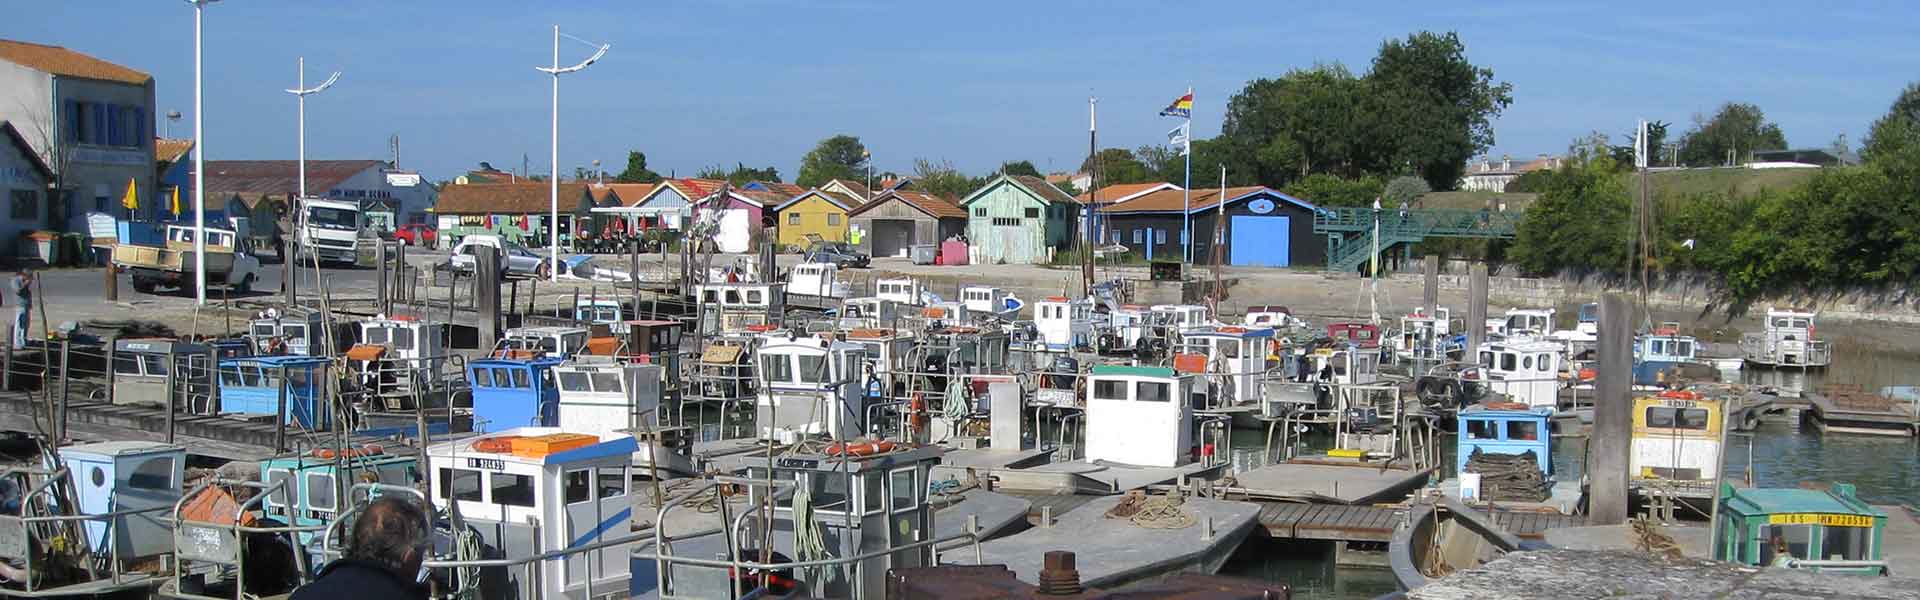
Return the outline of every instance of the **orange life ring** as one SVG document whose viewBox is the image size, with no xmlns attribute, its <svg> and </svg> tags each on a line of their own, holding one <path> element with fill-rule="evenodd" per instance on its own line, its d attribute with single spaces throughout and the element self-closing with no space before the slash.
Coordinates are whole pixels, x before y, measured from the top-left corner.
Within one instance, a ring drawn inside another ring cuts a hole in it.
<svg viewBox="0 0 1920 600">
<path fill-rule="evenodd" d="M 322 460 L 332 460 L 342 457 L 353 459 L 379 455 L 384 452 L 384 448 L 376 444 L 366 444 L 357 448 L 348 448 L 343 450 L 329 447 L 317 448 L 311 451 L 311 455 Z"/>
<path fill-rule="evenodd" d="M 1696 392 L 1681 390 L 1669 390 L 1658 393 L 1658 397 L 1664 399 L 1694 400 L 1698 400 L 1702 399 L 1702 395 Z"/>
<path fill-rule="evenodd" d="M 829 456 L 839 456 L 860 457 L 871 456 L 877 454 L 882 454 L 893 451 L 897 446 L 894 442 L 887 440 L 874 441 L 835 442 L 827 446 L 824 453 Z"/>
</svg>

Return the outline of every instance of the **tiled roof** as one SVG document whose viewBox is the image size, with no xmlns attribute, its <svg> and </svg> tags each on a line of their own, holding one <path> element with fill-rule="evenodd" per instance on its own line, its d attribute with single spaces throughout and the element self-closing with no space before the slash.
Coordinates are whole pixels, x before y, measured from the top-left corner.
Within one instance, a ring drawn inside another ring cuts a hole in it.
<svg viewBox="0 0 1920 600">
<path fill-rule="evenodd" d="M 1102 204 L 1122 201 L 1134 196 L 1162 187 L 1172 187 L 1178 190 L 1178 186 L 1169 183 L 1161 182 L 1151 182 L 1147 183 L 1119 184 L 1106 186 L 1098 190 L 1097 197 Z M 1087 203 L 1096 196 L 1091 193 L 1084 193 L 1075 198 L 1082 203 Z"/>
<path fill-rule="evenodd" d="M 674 189 L 690 201 L 697 201 L 718 192 L 721 187 L 727 182 L 723 180 L 686 178 L 662 180 L 662 184 Z"/>
<path fill-rule="evenodd" d="M 1079 203 L 1076 199 L 1051 184 L 1047 183 L 1042 177 L 1024 176 L 1012 176 L 1011 178 L 1049 202 Z"/>
<path fill-rule="evenodd" d="M 643 183 L 614 183 L 603 186 L 612 191 L 619 199 L 623 206 L 633 206 L 650 194 L 657 184 Z M 596 198 L 597 203 L 600 198 Z"/>
<path fill-rule="evenodd" d="M 795 184 L 780 182 L 753 182 L 758 184 L 768 191 L 774 192 L 782 195 L 787 198 L 791 198 L 805 193 L 807 189 Z"/>
<path fill-rule="evenodd" d="M 38 170 L 44 179 L 50 182 L 54 177 L 53 172 L 40 155 L 34 151 L 31 143 L 8 121 L 0 120 L 0 134 L 4 134 L 9 141 L 16 146 L 18 152 Z"/>
<path fill-rule="evenodd" d="M 449 185 L 441 188 L 434 211 L 440 214 L 523 214 L 544 213 L 550 210 L 550 187 L 545 181 L 507 184 L 477 184 Z M 588 194 L 588 184 L 576 182 L 564 182 L 559 184 L 560 205 L 563 211 L 572 212 L 583 195 Z"/>
<path fill-rule="evenodd" d="M 139 85 L 147 84 L 153 79 L 146 73 L 106 61 L 78 52 L 61 47 L 0 39 L 0 59 L 26 67 L 60 76 L 100 80 Z"/>
<path fill-rule="evenodd" d="M 1116 214 L 1155 212 L 1181 212 L 1184 207 L 1190 207 L 1191 211 L 1198 212 L 1214 208 L 1219 197 L 1219 189 L 1192 189 L 1190 205 L 1179 189 L 1157 191 L 1101 209 L 1101 213 Z M 1314 208 L 1311 204 L 1262 186 L 1244 186 L 1227 189 L 1226 197 L 1229 203 L 1248 196 L 1264 193 L 1273 196 L 1276 200 L 1291 202 L 1309 209 Z"/>
<path fill-rule="evenodd" d="M 929 193 L 903 190 L 894 190 L 883 193 L 869 202 L 849 212 L 849 217 L 857 215 L 892 200 L 898 200 L 936 218 L 967 218 L 966 211 L 947 199 Z"/>
<path fill-rule="evenodd" d="M 748 190 L 735 188 L 730 192 L 734 196 L 748 200 L 762 207 L 770 207 L 778 205 L 788 200 L 791 196 L 772 191 Z"/>
<path fill-rule="evenodd" d="M 842 179 L 835 179 L 830 181 L 826 184 L 822 184 L 820 188 L 824 188 L 836 182 L 847 190 L 863 199 L 873 197 L 875 193 L 867 186 L 861 182 Z"/>
<path fill-rule="evenodd" d="M 185 158 L 193 146 L 193 141 L 189 139 L 178 139 L 156 138 L 154 146 L 155 163 L 173 163 Z"/>
<path fill-rule="evenodd" d="M 225 160 L 205 162 L 207 190 L 209 194 L 236 194 L 247 197 L 263 194 L 287 194 L 299 189 L 298 162 L 293 160 Z M 307 160 L 306 165 L 307 192 L 311 195 L 322 195 L 339 183 L 361 172 L 384 167 L 386 162 L 377 160 Z"/>
<path fill-rule="evenodd" d="M 858 198 L 842 193 L 815 188 L 801 193 L 779 203 L 772 208 L 776 211 L 782 210 L 809 197 L 819 196 L 844 210 L 851 210 L 861 207 L 865 202 L 865 198 Z"/>
</svg>

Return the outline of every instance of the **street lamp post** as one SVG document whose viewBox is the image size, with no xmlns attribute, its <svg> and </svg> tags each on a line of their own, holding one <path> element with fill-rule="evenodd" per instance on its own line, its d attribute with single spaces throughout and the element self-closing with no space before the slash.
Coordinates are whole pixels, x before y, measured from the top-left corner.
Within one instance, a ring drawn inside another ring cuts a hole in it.
<svg viewBox="0 0 1920 600">
<path fill-rule="evenodd" d="M 195 256 L 196 302 L 202 305 L 206 302 L 205 235 L 204 149 L 203 128 L 204 116 L 203 105 L 202 48 L 202 13 L 205 6 L 220 0 L 185 0 L 195 8 L 194 19 L 194 144 L 192 150 L 194 157 L 194 194 L 195 228 L 194 240 Z"/>
<path fill-rule="evenodd" d="M 552 75 L 551 149 L 550 160 L 550 218 L 548 224 L 550 240 L 549 273 L 551 280 L 557 282 L 558 274 L 559 235 L 558 230 L 558 117 L 559 75 L 579 71 L 594 63 L 608 51 L 610 45 L 600 44 L 593 55 L 579 64 L 563 68 L 559 64 L 559 43 L 561 35 L 559 28 L 556 24 L 553 28 L 553 62 L 551 67 L 535 67 L 540 71 Z"/>
<path fill-rule="evenodd" d="M 301 200 L 307 196 L 304 154 L 304 104 L 307 96 L 321 92 L 336 83 L 341 73 L 337 71 L 333 72 L 324 82 L 313 88 L 306 88 L 304 84 L 304 57 L 300 57 L 297 62 L 299 71 L 296 88 L 284 90 L 296 96 L 298 105 L 298 192 Z"/>
</svg>

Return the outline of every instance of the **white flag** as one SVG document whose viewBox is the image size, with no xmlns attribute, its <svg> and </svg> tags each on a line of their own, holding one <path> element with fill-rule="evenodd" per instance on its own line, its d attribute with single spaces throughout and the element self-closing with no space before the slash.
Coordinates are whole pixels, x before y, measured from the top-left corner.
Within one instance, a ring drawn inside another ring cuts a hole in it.
<svg viewBox="0 0 1920 600">
<path fill-rule="evenodd" d="M 1168 133 L 1169 145 L 1176 147 L 1181 155 L 1185 155 L 1190 147 L 1188 131 L 1189 123 L 1185 123 L 1175 128 Z"/>
</svg>

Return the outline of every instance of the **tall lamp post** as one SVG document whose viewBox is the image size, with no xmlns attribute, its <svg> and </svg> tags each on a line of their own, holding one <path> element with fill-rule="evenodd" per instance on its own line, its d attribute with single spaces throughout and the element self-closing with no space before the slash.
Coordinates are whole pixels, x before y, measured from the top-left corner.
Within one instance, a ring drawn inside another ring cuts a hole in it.
<svg viewBox="0 0 1920 600">
<path fill-rule="evenodd" d="M 540 71 L 552 75 L 552 104 L 551 127 L 552 142 L 550 160 L 550 219 L 548 223 L 550 241 L 549 274 L 551 281 L 558 282 L 559 233 L 558 228 L 558 113 L 559 75 L 580 71 L 600 59 L 611 47 L 607 44 L 599 44 L 595 53 L 590 57 L 575 65 L 562 68 L 559 63 L 559 43 L 561 35 L 559 28 L 556 24 L 553 28 L 553 62 L 551 67 L 535 67 Z M 578 38 L 571 38 L 584 43 L 592 44 Z"/>
<path fill-rule="evenodd" d="M 324 82 L 313 88 L 306 88 L 304 82 L 304 57 L 300 57 L 297 62 L 299 71 L 296 88 L 284 90 L 298 98 L 298 192 L 301 200 L 307 196 L 304 154 L 304 123 L 305 119 L 304 104 L 307 96 L 321 92 L 336 83 L 341 73 L 337 71 L 333 72 Z"/>
<path fill-rule="evenodd" d="M 202 13 L 205 6 L 220 0 L 184 0 L 194 6 L 194 137 L 193 151 L 194 157 L 194 195 L 195 229 L 194 239 L 195 257 L 196 303 L 204 305 L 206 300 L 205 237 L 204 149 L 203 128 L 204 117 L 203 106 L 202 57 Z"/>
</svg>

